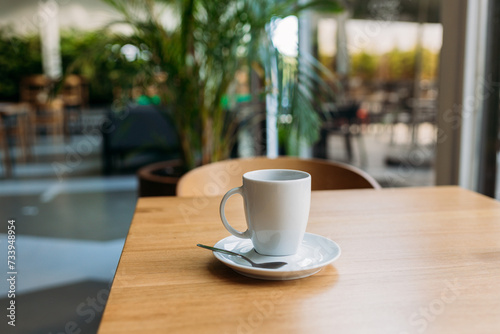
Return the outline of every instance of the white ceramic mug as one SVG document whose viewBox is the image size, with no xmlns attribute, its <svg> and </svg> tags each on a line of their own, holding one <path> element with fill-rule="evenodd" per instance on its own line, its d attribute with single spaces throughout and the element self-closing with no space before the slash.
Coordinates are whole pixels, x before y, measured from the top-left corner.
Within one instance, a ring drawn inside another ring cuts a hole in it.
<svg viewBox="0 0 500 334">
<path fill-rule="evenodd" d="M 243 185 L 228 191 L 224 196 L 220 205 L 220 213 L 223 224 L 230 233 L 237 237 L 251 239 L 256 251 L 262 255 L 277 256 L 292 255 L 296 253 L 302 241 L 306 228 L 309 214 L 311 193 L 311 175 L 302 171 L 282 169 L 267 169 L 248 172 L 243 175 Z M 244 232 L 237 231 L 229 224 L 225 216 L 225 205 L 228 198 L 235 194 L 241 194 L 244 200 L 245 213 L 248 229 Z"/>
</svg>

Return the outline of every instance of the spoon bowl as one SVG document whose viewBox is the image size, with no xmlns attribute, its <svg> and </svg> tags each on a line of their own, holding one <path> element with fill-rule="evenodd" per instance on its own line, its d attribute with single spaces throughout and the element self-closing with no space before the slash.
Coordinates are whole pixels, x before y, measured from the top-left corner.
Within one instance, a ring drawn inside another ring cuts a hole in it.
<svg viewBox="0 0 500 334">
<path fill-rule="evenodd" d="M 197 244 L 197 246 L 203 248 L 211 250 L 215 252 L 218 252 L 239 257 L 245 260 L 250 263 L 252 267 L 258 268 L 271 269 L 277 269 L 282 267 L 288 263 L 284 262 L 274 262 L 256 263 L 251 260 L 248 258 L 238 253 L 219 248 L 217 248 L 201 244 Z"/>
</svg>

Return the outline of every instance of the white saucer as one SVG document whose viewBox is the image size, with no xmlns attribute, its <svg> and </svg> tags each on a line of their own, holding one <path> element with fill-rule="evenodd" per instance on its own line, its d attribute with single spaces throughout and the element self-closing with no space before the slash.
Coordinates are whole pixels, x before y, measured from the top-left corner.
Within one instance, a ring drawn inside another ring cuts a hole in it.
<svg viewBox="0 0 500 334">
<path fill-rule="evenodd" d="M 287 262 L 289 264 L 277 269 L 272 269 L 254 268 L 246 261 L 240 257 L 214 252 L 216 258 L 235 271 L 246 276 L 259 279 L 272 280 L 289 280 L 303 278 L 319 272 L 322 268 L 331 263 L 339 257 L 341 252 L 340 248 L 336 243 L 329 239 L 322 236 L 310 233 L 305 233 L 302 243 L 296 255 L 274 257 L 261 255 L 256 252 L 250 239 L 241 239 L 234 236 L 227 237 L 219 241 L 214 247 L 220 248 L 235 252 L 243 255 L 258 263 L 262 262 L 281 261 Z"/>
</svg>

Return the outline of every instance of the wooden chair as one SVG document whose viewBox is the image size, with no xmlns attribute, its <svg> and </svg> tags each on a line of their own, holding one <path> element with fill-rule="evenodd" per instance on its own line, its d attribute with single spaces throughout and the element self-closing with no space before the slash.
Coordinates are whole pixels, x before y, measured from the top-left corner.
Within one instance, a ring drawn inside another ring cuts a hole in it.
<svg viewBox="0 0 500 334">
<path fill-rule="evenodd" d="M 0 117 L 0 146 L 2 150 L 2 163 L 5 177 L 10 178 L 12 174 L 12 163 L 10 157 L 8 142 L 7 130 L 6 129 L 4 125 L 2 117 Z"/>
<path fill-rule="evenodd" d="M 20 89 L 20 99 L 22 102 L 26 102 L 30 103 L 33 107 L 38 108 L 44 105 L 48 99 L 52 83 L 52 81 L 46 76 L 42 74 L 37 74 L 25 77 L 21 80 Z"/>
<path fill-rule="evenodd" d="M 30 125 L 30 120 L 31 108 L 29 104 L 25 102 L 17 103 L 0 103 L 0 118 L 9 119 L 9 122 L 3 124 L 3 128 L 5 131 L 5 136 L 14 138 L 19 150 L 18 161 L 24 163 L 31 159 L 31 148 L 32 140 L 29 129 Z"/>
<path fill-rule="evenodd" d="M 63 134 L 64 116 L 64 105 L 62 100 L 58 98 L 52 98 L 50 95 L 53 82 L 47 77 L 43 75 L 33 75 L 23 79 L 21 83 L 20 92 L 21 102 L 26 102 L 30 104 L 32 111 L 31 118 L 33 138 L 36 138 L 37 128 L 42 127 L 46 129 L 47 133 L 50 133 L 54 136 Z"/>
<path fill-rule="evenodd" d="M 31 159 L 31 145 L 32 141 L 30 137 L 29 124 L 30 107 L 28 103 L 0 103 L 0 141 L 2 152 L 2 159 L 5 172 L 4 173 L 7 178 L 12 175 L 12 160 L 10 155 L 9 138 L 14 138 L 16 145 L 19 149 L 17 160 L 24 163 Z"/>
<path fill-rule="evenodd" d="M 312 175 L 312 190 L 357 189 L 367 188 L 376 189 L 382 188 L 375 179 L 363 171 L 355 167 L 345 164 L 318 159 L 303 159 L 288 157 L 280 157 L 275 159 L 271 159 L 264 157 L 257 157 L 255 158 L 227 160 L 202 166 L 192 170 L 181 177 L 177 185 L 177 196 L 184 197 L 197 197 L 222 195 L 232 188 L 241 186 L 242 182 L 242 175 L 249 171 L 260 169 L 292 169 L 305 171 Z"/>
<path fill-rule="evenodd" d="M 81 131 L 81 115 L 83 108 L 88 106 L 88 88 L 86 84 L 86 80 L 82 77 L 78 75 L 71 74 L 64 78 L 61 94 L 61 97 L 64 103 L 65 110 L 64 115 L 64 134 L 66 135 L 70 134 L 70 124 L 75 124 Z"/>
</svg>

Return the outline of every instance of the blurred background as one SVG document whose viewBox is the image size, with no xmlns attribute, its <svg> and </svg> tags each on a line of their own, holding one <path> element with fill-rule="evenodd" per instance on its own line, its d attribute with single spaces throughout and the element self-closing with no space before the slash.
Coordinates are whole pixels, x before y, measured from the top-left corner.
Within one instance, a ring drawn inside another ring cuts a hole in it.
<svg viewBox="0 0 500 334">
<path fill-rule="evenodd" d="M 493 39 L 500 26 L 495 1 L 407 0 L 376 0 L 328 1 L 314 10 L 273 12 L 273 6 L 240 0 L 217 5 L 201 1 L 206 17 L 191 31 L 178 30 L 188 18 L 178 15 L 182 1 L 19 0 L 0 2 L 0 248 L 7 257 L 7 220 L 16 219 L 18 325 L 1 332 L 30 333 L 67 333 L 69 328 L 79 328 L 84 333 L 96 333 L 138 196 L 157 195 L 158 189 L 149 183 L 146 172 L 177 177 L 195 165 L 226 158 L 286 155 L 321 158 L 349 163 L 369 172 L 384 187 L 406 187 L 440 185 L 458 185 L 499 199 L 500 189 L 497 178 L 499 139 L 498 45 Z M 6 308 L 8 287 L 5 278 L 0 285 L 0 304 Z M 253 19 L 254 13 L 261 13 L 261 21 Z M 193 87 L 205 86 L 202 95 Z"/>
</svg>

